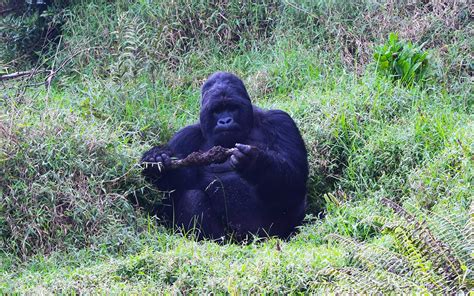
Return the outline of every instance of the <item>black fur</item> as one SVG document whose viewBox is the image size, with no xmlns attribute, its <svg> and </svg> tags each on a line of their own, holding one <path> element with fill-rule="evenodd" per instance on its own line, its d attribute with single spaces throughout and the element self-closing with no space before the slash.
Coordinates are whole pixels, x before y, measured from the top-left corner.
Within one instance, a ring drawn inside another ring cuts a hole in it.
<svg viewBox="0 0 474 296">
<path fill-rule="evenodd" d="M 249 234 L 286 237 L 300 224 L 304 216 L 306 189 L 308 173 L 307 151 L 297 127 L 291 117 L 285 112 L 278 110 L 264 111 L 252 105 L 248 94 L 242 81 L 235 75 L 223 72 L 217 72 L 209 77 L 202 88 L 200 123 L 183 128 L 163 147 L 155 147 L 143 154 L 142 161 L 159 162 L 165 163 L 162 172 L 155 166 L 144 169 L 143 175 L 162 191 L 171 191 L 169 203 L 172 207 L 168 215 L 178 226 L 182 226 L 186 229 L 199 229 L 199 237 L 218 238 L 230 234 L 238 238 L 244 238 Z M 206 151 L 216 145 L 239 148 L 225 163 L 207 166 L 167 170 L 171 156 L 182 158 L 195 151 Z"/>
</svg>

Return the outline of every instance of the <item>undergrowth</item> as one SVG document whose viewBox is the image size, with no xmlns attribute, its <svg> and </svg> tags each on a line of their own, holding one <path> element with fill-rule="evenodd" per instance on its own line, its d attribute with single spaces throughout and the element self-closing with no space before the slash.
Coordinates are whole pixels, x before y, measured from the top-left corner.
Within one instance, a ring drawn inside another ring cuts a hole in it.
<svg viewBox="0 0 474 296">
<path fill-rule="evenodd" d="M 35 75 L 18 80 L 0 82 L 0 292 L 7 293 L 216 293 L 445 293 L 466 292 L 473 289 L 474 215 L 474 136 L 472 82 L 472 12 L 467 1 L 246 1 L 105 1 L 72 1 L 35 15 L 32 11 L 3 16 L 0 25 L 7 33 L 0 35 L 0 74 L 37 68 Z M 197 120 L 199 107 L 199 87 L 209 74 L 218 70 L 232 71 L 243 79 L 255 104 L 263 108 L 278 108 L 287 111 L 298 124 L 309 152 L 310 175 L 306 223 L 288 241 L 272 238 L 255 240 L 242 245 L 229 242 L 194 241 L 192 233 L 182 234 L 163 228 L 153 212 L 164 194 L 153 189 L 142 179 L 137 163 L 141 153 L 153 145 L 164 143 L 180 128 Z M 45 44 L 40 51 L 28 52 L 29 34 L 37 34 Z M 41 28 L 61 24 L 59 38 L 46 39 Z M 429 65 L 429 80 L 424 75 L 425 65 Z M 390 63 L 381 65 L 382 55 Z M 33 23 L 40 28 L 27 30 Z"/>
</svg>

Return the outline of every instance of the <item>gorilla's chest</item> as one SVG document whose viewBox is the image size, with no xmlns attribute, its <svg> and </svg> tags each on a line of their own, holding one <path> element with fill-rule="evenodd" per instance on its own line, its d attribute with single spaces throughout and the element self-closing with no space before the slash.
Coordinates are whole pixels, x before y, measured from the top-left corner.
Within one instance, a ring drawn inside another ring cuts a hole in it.
<svg viewBox="0 0 474 296">
<path fill-rule="evenodd" d="M 231 166 L 229 160 L 221 164 L 213 164 L 206 166 L 202 168 L 202 185 L 206 188 L 211 184 L 216 182 L 221 183 L 225 183 L 227 188 L 228 185 L 235 186 L 240 186 L 243 182 L 242 178 L 239 175 Z"/>
<path fill-rule="evenodd" d="M 217 174 L 220 174 L 235 173 L 235 172 L 232 168 L 228 159 L 226 162 L 219 164 L 212 164 L 205 167 L 203 169 L 206 175 L 207 174 L 213 175 Z"/>
</svg>

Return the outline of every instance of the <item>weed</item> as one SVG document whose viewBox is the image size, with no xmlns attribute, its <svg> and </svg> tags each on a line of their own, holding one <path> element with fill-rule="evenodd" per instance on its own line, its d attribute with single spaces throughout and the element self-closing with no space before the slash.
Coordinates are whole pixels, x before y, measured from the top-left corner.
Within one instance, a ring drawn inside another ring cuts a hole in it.
<svg viewBox="0 0 474 296">
<path fill-rule="evenodd" d="M 415 83 L 423 83 L 428 79 L 427 75 L 429 67 L 429 55 L 427 51 L 423 51 L 421 46 L 415 46 L 410 42 L 404 42 L 399 40 L 398 35 L 394 33 L 390 33 L 388 42 L 386 44 L 376 47 L 374 55 L 377 65 L 377 69 L 379 72 L 395 81 L 400 80 L 403 85 L 411 86 Z"/>
</svg>

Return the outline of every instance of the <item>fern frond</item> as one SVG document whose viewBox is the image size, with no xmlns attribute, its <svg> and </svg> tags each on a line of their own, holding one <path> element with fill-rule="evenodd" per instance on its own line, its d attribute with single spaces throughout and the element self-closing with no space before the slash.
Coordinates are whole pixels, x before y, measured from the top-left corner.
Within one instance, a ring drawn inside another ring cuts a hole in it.
<svg viewBox="0 0 474 296">
<path fill-rule="evenodd" d="M 416 216 L 407 211 L 399 205 L 387 199 L 383 199 L 382 202 L 391 208 L 400 216 L 406 220 L 407 224 L 405 227 L 399 227 L 395 228 L 394 235 L 400 249 L 412 263 L 415 268 L 420 271 L 432 286 L 430 290 L 443 293 L 458 291 L 464 288 L 464 266 L 452 247 L 443 241 L 431 231 L 425 215 L 418 211 Z M 446 228 L 454 223 L 444 223 Z M 421 219 L 417 217 L 426 218 Z"/>
<path fill-rule="evenodd" d="M 466 223 L 462 231 L 464 235 L 466 243 L 462 246 L 462 250 L 467 254 L 466 267 L 466 286 L 472 289 L 474 286 L 474 199 L 470 205 L 468 221 Z"/>
<path fill-rule="evenodd" d="M 139 73 L 142 66 L 142 57 L 140 53 L 142 45 L 146 42 L 147 39 L 145 35 L 145 23 L 137 17 L 129 17 L 126 13 L 122 13 L 119 17 L 117 29 L 113 32 L 116 37 L 118 44 L 118 53 L 117 60 L 113 67 L 113 73 L 115 78 L 120 79 L 131 79 L 136 77 Z"/>
<path fill-rule="evenodd" d="M 368 287 L 365 283 L 361 290 L 351 291 L 356 293 L 366 292 L 369 290 L 375 293 L 381 293 L 394 292 L 398 293 L 425 290 L 423 286 L 419 284 L 420 277 L 412 267 L 410 261 L 403 256 L 388 249 L 380 246 L 368 244 L 356 241 L 348 237 L 332 234 L 328 238 L 344 245 L 353 254 L 351 258 L 355 269 L 350 273 L 343 271 L 338 272 L 338 279 L 344 282 L 349 282 L 368 281 Z M 353 276 L 355 279 L 349 280 L 348 276 Z M 368 280 L 371 276 L 376 278 Z M 363 279 L 357 278 L 363 275 Z"/>
<path fill-rule="evenodd" d="M 345 268 L 328 268 L 322 272 L 328 277 L 329 282 L 337 282 L 337 285 L 332 285 L 330 292 L 339 294 L 340 293 L 371 294 L 392 293 L 403 294 L 413 292 L 426 292 L 426 289 L 411 282 L 406 280 L 406 278 L 395 275 L 382 269 L 368 270 L 362 268 L 352 267 L 347 267 Z"/>
<path fill-rule="evenodd" d="M 337 282 L 336 289 L 329 292 L 340 293 L 423 293 L 449 294 L 468 291 L 473 288 L 472 274 L 474 226 L 474 205 L 471 204 L 469 219 L 465 213 L 451 213 L 447 214 L 424 211 L 407 203 L 403 207 L 387 199 L 381 201 L 398 215 L 392 218 L 386 217 L 368 217 L 365 221 L 375 224 L 377 229 L 393 238 L 393 248 L 370 243 L 356 241 L 354 239 L 336 234 L 330 234 L 325 238 L 344 246 L 347 251 L 348 268 L 331 268 L 325 270 L 320 276 L 330 282 Z"/>
</svg>

